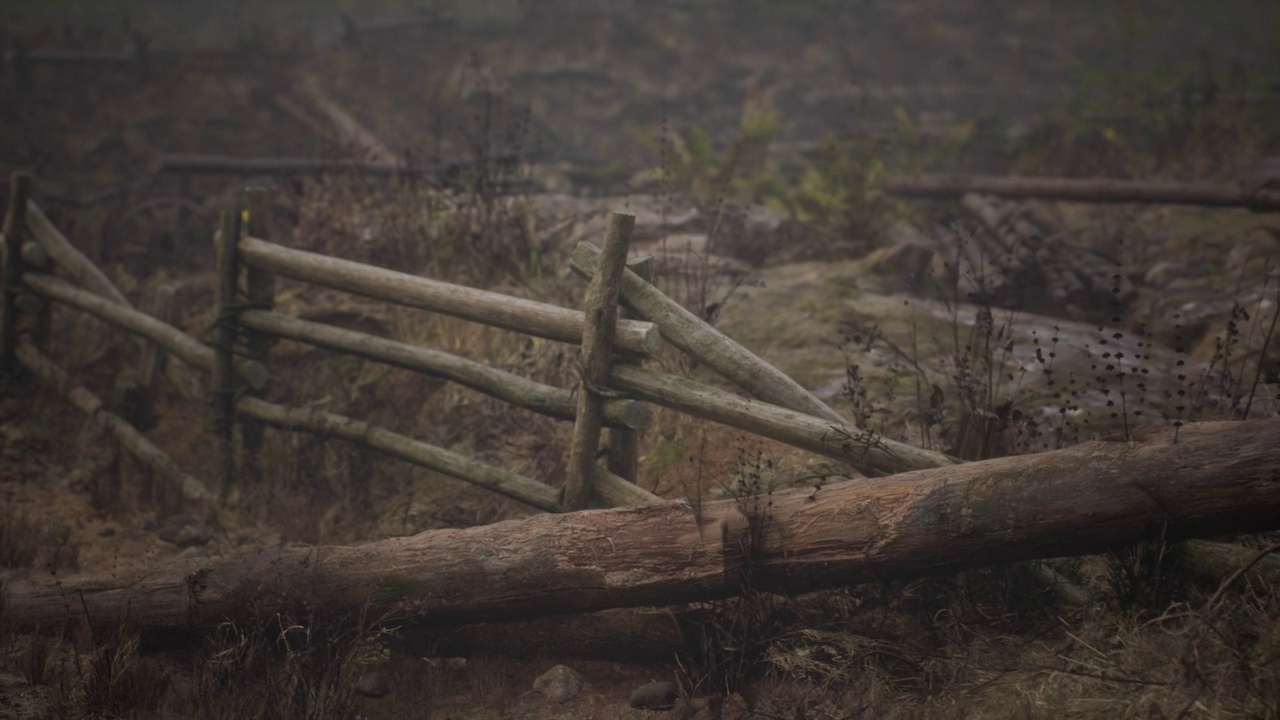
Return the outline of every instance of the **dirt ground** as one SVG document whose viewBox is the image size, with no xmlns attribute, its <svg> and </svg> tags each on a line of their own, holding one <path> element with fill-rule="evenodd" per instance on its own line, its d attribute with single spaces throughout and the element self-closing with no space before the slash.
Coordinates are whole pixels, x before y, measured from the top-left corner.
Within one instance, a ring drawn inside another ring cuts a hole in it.
<svg viewBox="0 0 1280 720">
<path fill-rule="evenodd" d="M 211 243 L 217 216 L 249 182 L 272 185 L 281 242 L 380 265 L 412 261 L 427 274 L 575 307 L 583 288 L 564 266 L 564 251 L 598 233 L 605 204 L 646 214 L 636 245 L 676 257 L 681 237 L 707 255 L 731 201 L 801 226 L 759 255 L 725 258 L 724 272 L 669 276 L 664 289 L 850 415 L 860 408 L 844 388 L 851 362 L 891 397 L 875 399 L 886 432 L 918 440 L 898 361 L 853 339 L 877 321 L 900 348 L 919 317 L 900 310 L 909 287 L 883 261 L 893 226 L 935 231 L 956 219 L 956 207 L 887 200 L 877 183 L 893 171 L 1029 172 L 1229 181 L 1280 149 L 1275 86 L 1258 78 L 1280 74 L 1280 13 L 1262 3 L 939 2 L 671 2 L 385 3 L 228 5 L 213 17 L 205 4 L 157 4 L 123 14 L 113 4 L 53 3 L 0 16 L 6 59 L 0 85 L 0 169 L 33 171 L 36 203 L 141 306 L 166 282 L 183 292 L 175 323 L 204 338 L 212 324 Z M 638 609 L 604 624 L 575 619 L 458 634 L 421 628 L 317 630 L 301 652 L 262 629 L 231 628 L 194 646 L 146 636 L 105 637 L 74 626 L 37 636 L 5 628 L 0 636 L 0 717 L 106 717 L 261 716 L 400 718 L 1277 717 L 1280 609 L 1266 587 L 1233 588 L 1225 607 L 1215 586 L 1179 580 L 1142 548 L 1050 564 L 1088 596 L 1066 603 L 1024 566 L 789 598 L 756 597 L 689 608 Z M 106 572 L 186 555 L 239 553 L 286 544 L 347 543 L 527 516 L 527 507 L 354 450 L 282 433 L 268 436 L 271 482 L 240 496 L 233 523 L 211 528 L 49 389 L 10 382 L 0 399 L 0 561 L 7 576 Z M 1254 329 L 1262 327 L 1278 222 L 1246 211 L 1068 207 L 1066 224 L 1099 248 L 1122 236 L 1139 296 L 1123 324 L 1176 344 L 1172 307 L 1207 308 L 1188 356 L 1207 368 L 1236 298 L 1249 297 Z M 562 475 L 568 429 L 539 423 L 441 382 L 283 342 L 273 349 L 273 372 L 300 382 L 273 387 L 273 399 L 361 415 L 536 478 Z M 664 496 L 722 497 L 766 455 L 785 477 L 814 474 L 815 458 L 739 433 L 661 413 L 645 443 L 641 484 Z M 283 311 L 446 348 L 563 387 L 573 382 L 573 364 L 555 350 L 283 283 Z M 428 180 L 156 173 L 164 154 L 368 159 L 306 102 L 317 85 L 406 164 L 428 170 Z M 57 312 L 54 345 L 84 385 L 115 403 L 139 349 L 92 320 Z M 196 474 L 211 466 L 207 413 L 165 385 L 148 437 Z M 561 704 L 533 688 L 535 678 L 561 662 L 585 678 L 583 693 Z M 630 694 L 650 681 L 677 683 L 674 709 L 631 709 Z M 1073 331 L 1089 342 L 1090 321 L 1024 314 L 1025 327 Z M 1273 376 L 1259 329 L 1234 357 Z M 124 52 L 128 62 L 71 58 Z M 853 191 L 829 179 L 857 175 Z M 1168 158 L 1154 143 L 1180 142 Z M 663 369 L 697 372 L 669 358 Z"/>
</svg>

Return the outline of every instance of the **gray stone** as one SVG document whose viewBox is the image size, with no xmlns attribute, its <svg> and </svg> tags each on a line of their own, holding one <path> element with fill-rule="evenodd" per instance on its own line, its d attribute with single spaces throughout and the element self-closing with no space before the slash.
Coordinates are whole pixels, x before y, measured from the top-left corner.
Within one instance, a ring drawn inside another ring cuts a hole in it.
<svg viewBox="0 0 1280 720">
<path fill-rule="evenodd" d="M 667 710 L 674 707 L 677 696 L 677 687 L 674 682 L 666 681 L 658 681 L 644 684 L 637 688 L 630 696 L 629 703 L 632 708 L 654 710 Z"/>
<path fill-rule="evenodd" d="M 562 703 L 567 702 L 577 697 L 582 691 L 584 684 L 583 678 L 574 670 L 564 665 L 557 665 L 535 679 L 533 683 L 533 689 L 556 703 Z"/>
<path fill-rule="evenodd" d="M 211 538 L 198 521 L 190 517 L 184 516 L 175 519 L 168 523 L 158 534 L 160 539 L 184 548 L 203 546 L 209 542 Z"/>
<path fill-rule="evenodd" d="M 386 697 L 391 691 L 391 683 L 386 673 L 380 670 L 371 670 L 364 673 L 357 684 L 356 689 L 357 694 L 369 698 L 378 699 Z"/>
</svg>

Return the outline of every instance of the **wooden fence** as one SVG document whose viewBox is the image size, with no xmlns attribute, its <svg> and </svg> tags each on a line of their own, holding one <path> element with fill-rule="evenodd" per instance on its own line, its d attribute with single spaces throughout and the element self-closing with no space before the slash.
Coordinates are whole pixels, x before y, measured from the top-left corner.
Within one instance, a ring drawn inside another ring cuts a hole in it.
<svg viewBox="0 0 1280 720">
<path fill-rule="evenodd" d="M 282 246 L 270 241 L 270 195 L 265 189 L 247 189 L 243 212 L 224 212 L 216 242 L 218 253 L 214 342 L 208 346 L 160 318 L 138 311 L 92 262 L 70 244 L 30 199 L 31 177 L 14 174 L 4 226 L 3 320 L 0 372 L 10 379 L 23 368 L 53 386 L 110 432 L 128 451 L 196 502 L 215 503 L 232 487 L 238 465 L 251 466 L 262 443 L 262 425 L 338 438 L 432 469 L 550 512 L 583 509 L 591 499 L 608 506 L 655 503 L 660 499 L 635 485 L 638 438 L 650 422 L 649 402 L 745 430 L 841 461 L 869 475 L 953 464 L 953 458 L 883 438 L 853 426 L 785 375 L 672 301 L 625 264 L 633 216 L 613 212 L 601 248 L 582 242 L 572 254 L 572 270 L 590 281 L 583 311 L 437 281 Z M 270 377 L 267 352 L 274 338 L 286 338 L 452 381 L 527 410 L 575 423 L 569 468 L 562 489 L 356 419 L 318 410 L 283 406 L 260 399 Z M 279 276 L 562 342 L 582 345 L 577 389 L 556 388 L 455 355 L 275 312 L 275 278 Z M 86 313 L 150 342 L 140 409 L 127 418 L 111 410 L 46 355 L 53 302 Z M 142 434 L 161 368 L 188 399 L 209 402 L 220 457 L 217 482 L 212 486 L 181 469 Z M 643 368 L 642 361 L 656 357 L 668 342 L 744 390 L 750 397 Z M 596 464 L 601 427 L 610 433 L 609 467 Z M 202 392 L 179 372 L 183 365 L 202 371 L 208 379 Z M 620 303 L 629 317 L 618 320 Z"/>
</svg>

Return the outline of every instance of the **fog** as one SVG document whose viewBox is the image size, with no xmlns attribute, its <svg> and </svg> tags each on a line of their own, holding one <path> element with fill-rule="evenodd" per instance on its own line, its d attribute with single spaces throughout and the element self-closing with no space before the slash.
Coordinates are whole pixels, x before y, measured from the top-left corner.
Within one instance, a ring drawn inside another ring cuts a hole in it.
<svg viewBox="0 0 1280 720">
<path fill-rule="evenodd" d="M 520 123 L 522 154 L 536 162 L 616 164 L 639 168 L 653 161 L 636 137 L 697 126 L 722 147 L 741 126 L 743 115 L 764 108 L 777 114 L 776 140 L 808 145 L 838 132 L 895 125 L 905 116 L 926 129 L 976 119 L 981 150 L 968 159 L 981 168 L 994 169 L 992 152 L 1023 134 L 1027 117 L 1075 103 L 1083 113 L 1113 117 L 1223 99 L 1245 105 L 1276 102 L 1280 23 L 1274 4 L 1255 0 L 1227 2 L 762 2 L 571 0 L 456 2 L 183 2 L 9 2 L 4 25 L 9 55 L 21 47 L 32 55 L 129 51 L 141 41 L 176 73 L 202 69 L 171 53 L 240 50 L 276 59 L 227 65 L 227 82 L 252 82 L 256 101 L 285 92 L 301 73 L 321 76 L 361 114 L 395 150 L 457 161 L 479 106 L 500 101 L 504 123 Z M 324 152 L 260 136 L 254 154 Z M 199 84 L 178 81 L 176 92 L 208 91 Z M 214 149 L 167 147 L 171 152 Z"/>
</svg>

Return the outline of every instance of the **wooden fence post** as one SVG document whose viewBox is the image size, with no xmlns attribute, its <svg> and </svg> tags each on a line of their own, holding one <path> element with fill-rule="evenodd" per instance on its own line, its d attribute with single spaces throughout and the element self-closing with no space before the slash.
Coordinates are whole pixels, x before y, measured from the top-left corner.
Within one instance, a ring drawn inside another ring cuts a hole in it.
<svg viewBox="0 0 1280 720">
<path fill-rule="evenodd" d="M 267 241 L 271 241 L 272 193 L 267 187 L 248 187 L 245 192 L 248 217 L 246 232 L 249 236 Z M 275 307 L 275 278 L 271 272 L 246 264 L 246 279 L 247 307 L 255 310 L 270 311 Z M 246 474 L 257 481 L 261 475 L 261 453 L 264 435 L 264 424 L 255 419 L 246 419 L 241 426 L 241 445 Z M 271 334 L 245 328 L 246 355 L 251 361 L 263 362 L 270 347 L 276 340 Z M 250 390 L 251 394 L 258 396 L 262 393 Z"/>
<path fill-rule="evenodd" d="M 609 218 L 598 264 L 587 291 L 585 301 L 585 322 L 579 371 L 581 375 L 569 467 L 563 494 L 563 503 L 566 510 L 572 511 L 586 508 L 591 498 L 592 482 L 602 420 L 602 391 L 606 383 L 612 358 L 614 337 L 616 328 L 619 285 L 625 266 L 629 243 L 635 220 L 632 214 L 613 212 Z"/>
<path fill-rule="evenodd" d="M 237 335 L 236 309 L 238 282 L 237 246 L 240 232 L 240 216 L 238 210 L 223 210 L 216 246 L 217 258 L 216 314 L 214 341 L 215 356 L 210 393 L 212 397 L 214 428 L 218 446 L 218 458 L 221 481 L 220 498 L 224 502 L 228 499 L 235 470 L 234 447 L 234 418 L 237 387 L 234 366 L 234 347 Z"/>
<path fill-rule="evenodd" d="M 154 427 L 156 420 L 154 408 L 160 376 L 163 374 L 165 365 L 168 361 L 168 352 L 161 344 L 151 341 L 142 361 L 138 394 L 132 417 L 128 418 L 138 429 L 145 431 Z M 150 315 L 171 326 L 176 320 L 176 291 L 174 283 L 166 283 L 157 287 L 150 303 Z"/>
<path fill-rule="evenodd" d="M 11 177 L 8 207 L 3 226 L 5 249 L 5 260 L 3 270 L 3 310 L 0 322 L 0 373 L 6 378 L 11 378 L 17 369 L 16 353 L 18 336 L 18 297 L 23 288 L 21 281 L 24 262 L 22 256 L 22 237 L 25 231 L 27 201 L 31 186 L 31 176 L 26 173 L 16 172 Z"/>
<path fill-rule="evenodd" d="M 616 426 L 609 428 L 608 434 L 609 449 L 608 460 L 608 469 L 616 475 L 634 484 L 638 476 L 638 459 L 641 430 Z M 627 267 L 647 282 L 652 282 L 653 257 L 648 255 L 627 263 Z M 643 364 L 643 360 L 619 358 L 619 362 L 639 367 Z M 626 310 L 620 310 L 619 317 L 628 317 Z"/>
</svg>

